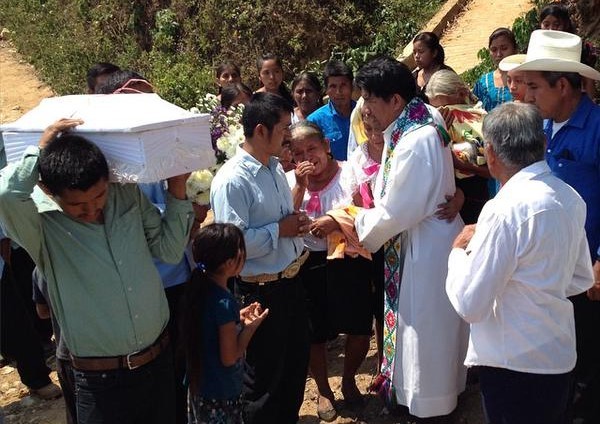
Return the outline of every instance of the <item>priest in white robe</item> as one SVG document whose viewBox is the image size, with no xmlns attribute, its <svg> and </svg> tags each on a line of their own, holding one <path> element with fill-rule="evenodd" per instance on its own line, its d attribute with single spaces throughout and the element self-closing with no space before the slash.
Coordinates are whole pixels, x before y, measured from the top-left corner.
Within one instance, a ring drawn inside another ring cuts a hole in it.
<svg viewBox="0 0 600 424">
<path fill-rule="evenodd" d="M 381 389 L 391 403 L 407 406 L 411 414 L 420 417 L 431 417 L 449 414 L 455 409 L 458 395 L 465 389 L 466 369 L 463 365 L 468 339 L 468 327 L 454 310 L 445 292 L 448 258 L 454 238 L 464 225 L 459 215 L 451 222 L 436 218 L 435 213 L 438 205 L 455 192 L 453 165 L 441 114 L 417 97 L 414 79 L 406 66 L 390 58 L 379 58 L 370 62 L 359 71 L 356 82 L 364 99 L 363 109 L 374 127 L 384 132 L 385 144 L 381 168 L 374 189 L 374 208 L 360 210 L 354 222 L 360 240 L 369 251 L 376 252 L 383 244 L 385 255 L 384 355 L 381 372 L 387 381 Z"/>
</svg>

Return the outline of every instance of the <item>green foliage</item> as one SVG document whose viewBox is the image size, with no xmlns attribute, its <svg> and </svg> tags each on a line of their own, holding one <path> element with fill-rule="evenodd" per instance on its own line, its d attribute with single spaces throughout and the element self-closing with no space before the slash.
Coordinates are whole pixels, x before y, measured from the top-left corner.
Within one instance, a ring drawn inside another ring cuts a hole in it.
<svg viewBox="0 0 600 424">
<path fill-rule="evenodd" d="M 40 72 L 43 79 L 59 94 L 84 93 L 86 71 L 92 64 L 102 61 L 111 62 L 146 75 L 164 98 L 186 108 L 194 105 L 205 92 L 214 90 L 214 68 L 225 59 L 241 65 L 244 81 L 253 88 L 258 88 L 256 61 L 259 55 L 269 52 L 279 55 L 284 61 L 287 79 L 302 69 L 311 69 L 320 73 L 326 61 L 332 56 L 347 61 L 355 70 L 372 57 L 383 54 L 393 55 L 409 41 L 445 0 L 294 0 L 293 7 L 285 0 L 230 0 L 225 4 L 220 0 L 153 0 L 126 2 L 119 0 L 0 0 L 0 24 L 13 32 L 12 39 L 18 49 Z"/>
<path fill-rule="evenodd" d="M 345 50 L 337 45 L 331 52 L 330 58 L 344 61 L 356 72 L 360 67 L 373 58 L 383 55 L 395 56 L 402 51 L 403 47 L 415 36 L 422 27 L 435 13 L 445 1 L 441 0 L 406 0 L 402 1 L 390 1 L 382 4 L 381 9 L 373 13 L 373 22 L 378 30 L 371 35 L 371 43 L 355 47 L 349 47 Z M 321 69 L 326 60 L 312 62 L 307 66 L 307 70 Z"/>
<path fill-rule="evenodd" d="M 154 30 L 152 31 L 153 41 L 153 49 L 157 51 L 175 53 L 176 42 L 179 34 L 179 23 L 177 22 L 175 13 L 169 9 L 158 10 L 156 14 L 156 21 Z"/>
<path fill-rule="evenodd" d="M 489 50 L 486 46 L 478 51 L 477 56 L 480 61 L 480 63 L 474 67 L 464 72 L 461 77 L 466 83 L 472 87 L 479 78 L 483 75 L 495 69 Z"/>
<path fill-rule="evenodd" d="M 177 60 L 172 56 L 163 53 L 155 52 L 151 52 L 148 59 L 149 66 L 148 77 L 153 83 L 157 91 L 162 97 L 179 106 L 188 109 L 196 105 L 198 99 L 212 87 L 214 82 L 211 68 L 202 67 L 195 62 L 195 58 L 190 55 L 177 56 Z"/>
</svg>

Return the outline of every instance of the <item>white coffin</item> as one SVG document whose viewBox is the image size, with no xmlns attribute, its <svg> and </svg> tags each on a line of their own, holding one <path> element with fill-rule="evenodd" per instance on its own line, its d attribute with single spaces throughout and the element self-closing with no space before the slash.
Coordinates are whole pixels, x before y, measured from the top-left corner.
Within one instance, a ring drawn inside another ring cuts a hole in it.
<svg viewBox="0 0 600 424">
<path fill-rule="evenodd" d="M 26 147 L 37 144 L 42 133 L 47 126 L 61 118 L 80 118 L 85 122 L 71 131 L 95 142 L 107 157 L 113 181 L 128 182 L 152 182 L 215 165 L 215 158 L 211 143 L 208 114 L 194 114 L 164 100 L 156 94 L 113 94 L 109 95 L 77 95 L 47 98 L 15 122 L 0 126 L 8 163 L 20 160 Z"/>
</svg>

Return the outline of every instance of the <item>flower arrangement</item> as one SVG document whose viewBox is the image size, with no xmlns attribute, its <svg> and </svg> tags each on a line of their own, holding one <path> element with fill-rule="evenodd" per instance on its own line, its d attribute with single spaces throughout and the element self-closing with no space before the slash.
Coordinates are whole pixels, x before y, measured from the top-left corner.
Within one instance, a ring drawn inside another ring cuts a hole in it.
<svg viewBox="0 0 600 424">
<path fill-rule="evenodd" d="M 190 111 L 197 113 L 211 113 L 215 109 L 221 105 L 216 95 L 208 93 L 196 103 L 196 107 L 192 108 L 197 110 L 198 112 L 191 110 Z"/>
<path fill-rule="evenodd" d="M 244 138 L 243 129 L 241 123 L 237 122 L 232 122 L 218 139 L 216 143 L 216 147 L 223 153 L 225 157 L 223 160 L 223 162 L 229 159 L 235 155 L 237 147 L 244 142 Z"/>
<path fill-rule="evenodd" d="M 222 165 L 218 164 L 209 168 L 196 171 L 191 173 L 186 183 L 186 195 L 191 201 L 199 205 L 209 205 L 210 201 L 210 186 L 215 175 Z"/>
<path fill-rule="evenodd" d="M 229 109 L 220 106 L 212 110 L 210 120 L 211 138 L 215 152 L 217 163 L 223 163 L 234 155 L 237 146 L 244 141 L 241 120 L 244 107 L 241 103 L 240 105 L 230 107 Z"/>
<path fill-rule="evenodd" d="M 203 169 L 191 173 L 186 183 L 186 195 L 191 201 L 200 205 L 206 205 L 210 203 L 210 186 L 214 176 L 212 172 L 208 169 Z"/>
<path fill-rule="evenodd" d="M 241 122 L 241 118 L 244 107 L 242 104 L 230 107 L 229 109 L 220 106 L 216 96 L 212 94 L 207 94 L 204 98 L 200 99 L 196 107 L 189 109 L 194 113 L 203 113 L 206 111 L 210 111 L 210 126 L 211 138 L 216 158 L 217 166 L 209 169 L 198 170 L 190 175 L 186 185 L 186 191 L 189 199 L 200 205 L 205 205 L 209 204 L 210 196 L 210 184 L 219 167 L 227 160 L 235 155 L 237 146 L 244 142 L 243 128 Z"/>
</svg>

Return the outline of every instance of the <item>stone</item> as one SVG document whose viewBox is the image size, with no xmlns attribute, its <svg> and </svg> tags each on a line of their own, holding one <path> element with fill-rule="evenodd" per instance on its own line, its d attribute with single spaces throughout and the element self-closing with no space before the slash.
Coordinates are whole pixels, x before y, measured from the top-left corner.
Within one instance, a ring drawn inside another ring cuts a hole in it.
<svg viewBox="0 0 600 424">
<path fill-rule="evenodd" d="M 0 372 L 1 375 L 7 375 L 13 372 L 14 372 L 15 368 L 14 368 L 10 366 L 4 366 Z"/>
<path fill-rule="evenodd" d="M 8 39 L 10 35 L 10 31 L 6 28 L 2 28 L 2 29 L 0 32 L 0 40 L 4 40 Z"/>
</svg>

